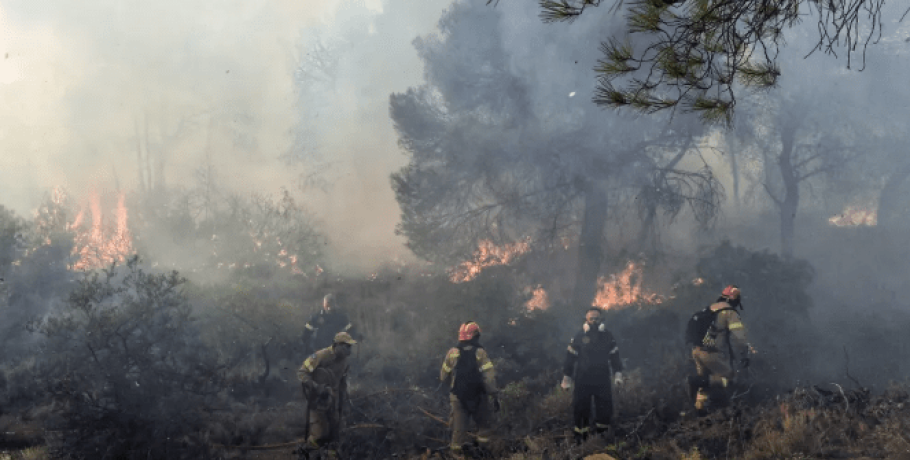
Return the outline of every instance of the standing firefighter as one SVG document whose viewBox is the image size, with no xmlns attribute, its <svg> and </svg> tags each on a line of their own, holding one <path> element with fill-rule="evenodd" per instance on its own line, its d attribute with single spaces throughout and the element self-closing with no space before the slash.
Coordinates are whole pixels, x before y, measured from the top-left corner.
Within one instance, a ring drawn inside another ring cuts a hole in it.
<svg viewBox="0 0 910 460">
<path fill-rule="evenodd" d="M 321 310 L 310 318 L 310 320 L 306 323 L 303 338 L 307 353 L 329 347 L 332 343 L 332 338 L 339 332 L 348 332 L 352 337 L 356 335 L 352 324 L 345 313 L 338 308 L 336 298 L 334 294 L 327 294 L 323 300 L 323 305 Z"/>
<path fill-rule="evenodd" d="M 325 446 L 338 440 L 343 405 L 346 395 L 347 382 L 346 378 L 348 369 L 347 359 L 351 354 L 352 345 L 358 343 L 346 332 L 339 332 L 334 337 L 334 342 L 331 346 L 317 351 L 306 359 L 297 373 L 299 379 L 302 383 L 304 394 L 307 401 L 307 447 L 313 449 Z"/>
<path fill-rule="evenodd" d="M 570 342 L 564 367 L 564 376 L 561 385 L 563 389 L 568 390 L 574 385 L 573 404 L 575 438 L 578 443 L 582 441 L 589 435 L 592 419 L 597 433 L 602 433 L 609 429 L 613 411 L 611 382 L 619 386 L 622 382 L 622 363 L 614 337 L 605 327 L 600 318 L 601 310 L 592 306 L 586 313 L 585 322 L 581 329 Z M 594 415 L 591 414 L 592 398 L 594 406 Z"/>
<path fill-rule="evenodd" d="M 488 395 L 493 397 L 494 408 L 498 411 L 499 405 L 493 364 L 479 341 L 481 330 L 475 322 L 470 321 L 460 325 L 458 345 L 449 350 L 443 363 L 440 374 L 440 380 L 445 383 L 451 376 L 450 399 L 451 407 L 450 426 L 452 430 L 451 450 L 456 453 L 460 452 L 466 440 L 465 434 L 469 418 L 473 418 L 478 427 L 476 439 L 479 443 L 489 442 L 491 416 Z"/>
<path fill-rule="evenodd" d="M 695 314 L 689 321 L 686 332 L 686 341 L 692 348 L 692 357 L 695 363 L 697 375 L 688 379 L 690 397 L 694 399 L 695 410 L 702 415 L 710 404 L 720 405 L 726 403 L 726 389 L 734 376 L 733 358 L 739 356 L 741 368 L 747 368 L 749 364 L 748 354 L 755 351 L 747 341 L 746 330 L 736 309 L 742 309 L 740 289 L 734 285 L 728 285 L 716 302 Z"/>
</svg>

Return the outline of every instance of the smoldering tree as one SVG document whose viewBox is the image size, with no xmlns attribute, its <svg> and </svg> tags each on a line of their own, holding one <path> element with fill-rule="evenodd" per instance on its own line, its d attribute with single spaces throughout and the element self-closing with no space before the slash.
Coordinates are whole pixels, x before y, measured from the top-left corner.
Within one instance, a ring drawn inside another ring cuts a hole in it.
<svg viewBox="0 0 910 460">
<path fill-rule="evenodd" d="M 601 43 L 602 58 L 596 67 L 599 83 L 593 99 L 596 104 L 613 108 L 627 108 L 652 113 L 668 109 L 697 112 L 705 121 L 731 123 L 737 100 L 738 85 L 756 88 L 775 87 L 781 72 L 778 58 L 788 31 L 801 22 L 808 13 L 813 17 L 817 35 L 804 54 L 818 51 L 835 55 L 843 48 L 847 58 L 847 68 L 852 67 L 859 53 L 860 69 L 865 63 L 865 52 L 869 44 L 877 42 L 881 36 L 884 18 L 907 9 L 898 3 L 881 0 L 843 0 L 833 1 L 799 0 L 772 1 L 762 0 L 644 0 L 629 2 L 627 6 L 620 0 L 610 9 L 626 14 L 625 23 Z M 545 22 L 572 21 L 602 4 L 602 0 L 540 0 L 541 17 Z"/>
<path fill-rule="evenodd" d="M 59 405 L 62 418 L 59 435 L 52 444 L 52 449 L 69 458 L 172 458 L 205 454 L 207 447 L 193 439 L 204 418 L 204 410 L 221 389 L 223 369 L 210 351 L 199 342 L 190 307 L 182 290 L 185 280 L 176 272 L 154 274 L 144 270 L 135 256 L 125 266 L 90 272 L 78 282 L 61 310 L 32 324 L 30 329 L 45 337 L 38 351 L 37 381 Z"/>
<path fill-rule="evenodd" d="M 805 188 L 824 181 L 827 177 L 849 166 L 860 154 L 859 144 L 872 138 L 869 127 L 864 123 L 862 112 L 854 111 L 852 102 L 823 98 L 823 91 L 830 90 L 833 86 L 823 85 L 811 79 L 788 86 L 784 91 L 773 96 L 760 96 L 751 99 L 748 127 L 743 126 L 738 132 L 757 145 L 761 152 L 762 173 L 761 186 L 773 203 L 779 217 L 781 254 L 790 258 L 795 250 L 796 224 Z"/>
<path fill-rule="evenodd" d="M 144 203 L 139 205 L 142 211 L 135 221 L 134 227 L 140 238 L 137 244 L 142 254 L 148 254 L 158 262 L 202 269 L 242 270 L 267 276 L 282 270 L 288 273 L 297 272 L 297 267 L 311 266 L 321 261 L 325 237 L 312 213 L 286 189 L 277 197 L 263 194 L 239 195 L 226 190 L 215 166 L 207 162 L 197 169 L 195 186 L 185 189 L 173 189 L 161 204 Z M 187 254 L 185 249 L 188 245 L 194 248 L 193 254 Z"/>
<path fill-rule="evenodd" d="M 611 117 L 537 85 L 551 77 L 546 72 L 571 56 L 547 55 L 528 68 L 514 68 L 514 61 L 523 54 L 533 53 L 537 44 L 512 37 L 511 43 L 522 43 L 513 49 L 506 48 L 504 34 L 531 34 L 542 43 L 559 42 L 558 34 L 542 28 L 533 20 L 521 24 L 519 31 L 504 31 L 499 12 L 491 13 L 478 3 L 457 3 L 439 21 L 440 36 L 417 39 L 416 46 L 425 64 L 426 84 L 391 96 L 391 115 L 399 135 L 399 143 L 410 159 L 409 164 L 391 178 L 403 216 L 397 231 L 407 237 L 409 247 L 420 257 L 448 264 L 463 258 L 483 239 L 499 244 L 529 237 L 545 246 L 567 238 L 577 241 L 579 255 L 573 304 L 588 305 L 594 296 L 597 277 L 604 257 L 608 211 L 633 190 L 650 203 L 643 208 L 643 216 L 653 221 L 659 208 L 676 215 L 686 203 L 696 206 L 698 216 L 709 220 L 717 211 L 720 190 L 710 171 L 684 172 L 672 158 L 689 151 L 671 141 L 696 135 L 685 128 Z M 585 71 L 560 76 L 570 84 L 584 87 Z"/>
</svg>

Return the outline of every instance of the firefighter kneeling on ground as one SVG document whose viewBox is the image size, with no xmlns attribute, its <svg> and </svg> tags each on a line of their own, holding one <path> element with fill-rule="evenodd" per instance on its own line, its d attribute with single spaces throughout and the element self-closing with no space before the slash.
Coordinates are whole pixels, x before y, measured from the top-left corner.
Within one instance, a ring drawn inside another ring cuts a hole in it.
<svg viewBox="0 0 910 460">
<path fill-rule="evenodd" d="M 459 341 L 457 346 L 450 349 L 447 353 L 440 372 L 440 381 L 445 382 L 451 378 L 450 395 L 451 410 L 450 419 L 450 427 L 453 433 L 450 448 L 453 453 L 459 453 L 466 441 L 466 430 L 469 418 L 473 418 L 478 428 L 476 439 L 478 443 L 488 442 L 490 437 L 491 413 L 488 396 L 492 396 L 494 409 L 499 411 L 498 391 L 496 387 L 494 366 L 483 347 L 479 342 L 481 330 L 477 323 L 470 321 L 461 325 L 458 336 Z"/>
<path fill-rule="evenodd" d="M 693 400 L 697 415 L 705 415 L 710 406 L 720 406 L 726 404 L 727 390 L 735 375 L 733 360 L 738 356 L 743 370 L 749 366 L 749 353 L 755 353 L 754 348 L 748 343 L 746 329 L 736 308 L 742 309 L 740 289 L 734 285 L 728 285 L 715 303 L 693 316 L 687 328 L 687 341 L 692 347 L 692 357 L 695 363 L 697 375 L 688 379 L 689 395 Z"/>
<path fill-rule="evenodd" d="M 564 376 L 561 386 L 568 391 L 574 384 L 573 403 L 575 441 L 580 443 L 589 435 L 592 419 L 591 408 L 592 398 L 595 406 L 594 427 L 598 434 L 609 430 L 613 409 L 611 383 L 618 385 L 622 384 L 622 364 L 615 339 L 600 320 L 601 310 L 592 306 L 586 313 L 582 330 L 577 333 L 569 344 L 564 367 Z"/>
<path fill-rule="evenodd" d="M 317 449 L 338 441 L 344 400 L 346 399 L 348 366 L 347 359 L 351 354 L 352 345 L 358 343 L 346 332 L 340 332 L 334 335 L 333 345 L 317 351 L 306 359 L 297 373 L 299 379 L 302 383 L 304 394 L 307 401 L 308 418 L 307 449 Z M 335 455 L 330 450 L 329 455 Z"/>
</svg>

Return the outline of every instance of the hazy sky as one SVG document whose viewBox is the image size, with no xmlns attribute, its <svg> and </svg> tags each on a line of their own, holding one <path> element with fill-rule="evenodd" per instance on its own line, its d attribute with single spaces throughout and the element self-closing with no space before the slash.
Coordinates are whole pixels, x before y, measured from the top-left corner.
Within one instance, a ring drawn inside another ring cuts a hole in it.
<svg viewBox="0 0 910 460">
<path fill-rule="evenodd" d="M 293 80 L 295 67 L 313 29 L 341 37 L 350 33 L 351 22 L 340 24 L 337 17 L 363 17 L 372 39 L 348 47 L 329 109 L 334 123 L 320 132 L 320 149 L 334 183 L 329 194 L 312 193 L 310 206 L 326 224 L 332 240 L 346 242 L 339 255 L 355 255 L 363 264 L 403 250 L 393 231 L 399 213 L 387 176 L 404 163 L 388 115 L 388 95 L 421 82 L 423 69 L 412 44 L 413 38 L 431 32 L 448 0 L 422 0 L 404 8 L 382 0 L 305 0 L 191 1 L 53 0 L 0 0 L 0 133 L 0 204 L 29 216 L 47 189 L 62 185 L 78 198 L 85 195 L 90 187 L 134 189 L 138 186 L 137 131 L 147 126 L 152 147 L 168 140 L 165 173 L 169 185 L 191 185 L 193 171 L 209 159 L 224 182 L 236 190 L 276 193 L 282 185 L 291 188 L 303 169 L 289 167 L 277 158 L 289 150 L 301 111 Z M 240 131 L 247 141 L 241 147 L 228 138 Z"/>
</svg>

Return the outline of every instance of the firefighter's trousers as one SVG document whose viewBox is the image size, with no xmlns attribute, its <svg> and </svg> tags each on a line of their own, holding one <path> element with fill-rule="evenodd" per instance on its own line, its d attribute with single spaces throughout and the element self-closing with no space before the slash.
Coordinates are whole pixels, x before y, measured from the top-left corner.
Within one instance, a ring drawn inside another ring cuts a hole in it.
<svg viewBox="0 0 910 460">
<path fill-rule="evenodd" d="M 309 415 L 310 419 L 309 435 L 307 440 L 310 445 L 317 446 L 322 446 L 339 440 L 340 422 L 340 418 L 335 410 L 314 410 L 310 411 Z"/>
<path fill-rule="evenodd" d="M 467 443 L 467 425 L 472 417 L 478 428 L 476 439 L 480 443 L 489 441 L 491 420 L 491 412 L 487 394 L 478 395 L 480 399 L 472 403 L 467 405 L 471 407 L 477 406 L 472 411 L 465 407 L 456 395 L 450 394 L 451 411 L 450 416 L 450 427 L 452 431 L 452 438 L 450 446 L 451 450 L 460 450 L 463 444 Z"/>
<path fill-rule="evenodd" d="M 574 429 L 576 436 L 584 437 L 589 434 L 592 427 L 599 432 L 603 431 L 609 428 L 613 412 L 612 389 L 610 382 L 600 384 L 576 383 L 573 395 Z M 594 411 L 593 418 L 591 412 L 592 400 L 593 400 Z"/>
<path fill-rule="evenodd" d="M 720 404 L 725 399 L 727 386 L 734 376 L 734 372 L 726 355 L 719 351 L 695 347 L 692 352 L 692 356 L 695 363 L 697 375 L 706 381 L 707 385 L 699 388 L 696 397 L 695 406 L 696 410 L 703 410 L 707 408 L 709 403 Z"/>
</svg>

